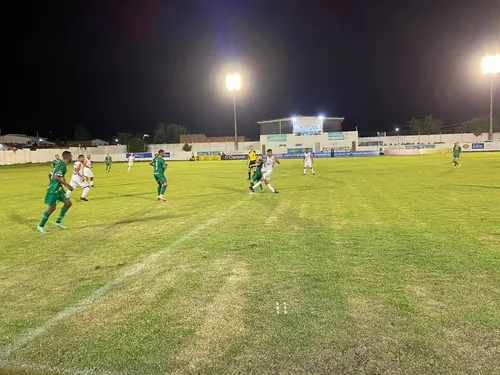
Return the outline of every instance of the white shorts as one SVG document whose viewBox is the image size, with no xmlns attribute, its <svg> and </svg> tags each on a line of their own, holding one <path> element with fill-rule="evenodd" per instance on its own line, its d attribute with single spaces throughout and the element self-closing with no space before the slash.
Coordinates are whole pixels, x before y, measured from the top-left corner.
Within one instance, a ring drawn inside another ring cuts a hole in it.
<svg viewBox="0 0 500 375">
<path fill-rule="evenodd" d="M 132 162 L 131 164 L 130 162 L 128 163 L 129 167 L 132 167 L 134 163 Z"/>
<path fill-rule="evenodd" d="M 93 173 L 91 169 L 86 167 L 85 169 L 84 167 L 84 176 L 88 178 L 92 178 L 94 177 Z"/>
<path fill-rule="evenodd" d="M 312 161 L 308 160 L 310 161 L 305 161 L 304 164 L 304 168 L 308 168 L 306 167 L 312 168 Z"/>
<path fill-rule="evenodd" d="M 269 180 L 272 174 L 273 170 L 272 169 L 265 171 L 265 173 L 263 175 L 263 179 L 267 181 Z"/>
<path fill-rule="evenodd" d="M 81 179 L 77 178 L 72 178 L 70 182 L 70 186 L 74 188 L 78 185 L 82 187 L 83 188 L 89 187 L 89 186 L 88 182 L 84 180 L 82 181 Z"/>
</svg>

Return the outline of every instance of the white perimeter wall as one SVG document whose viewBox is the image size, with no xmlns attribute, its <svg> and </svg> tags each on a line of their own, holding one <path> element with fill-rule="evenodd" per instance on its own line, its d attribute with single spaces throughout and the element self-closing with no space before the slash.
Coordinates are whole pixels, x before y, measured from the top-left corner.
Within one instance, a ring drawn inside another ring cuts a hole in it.
<svg viewBox="0 0 500 375">
<path fill-rule="evenodd" d="M 388 145 L 393 144 L 416 143 L 432 143 L 443 142 L 450 145 L 456 142 L 465 143 L 483 142 L 489 140 L 487 132 L 477 136 L 471 133 L 461 133 L 459 134 L 453 134 L 417 135 L 406 135 L 382 137 L 367 137 L 359 138 L 359 142 L 380 141 Z M 494 133 L 493 139 L 500 142 L 500 133 Z"/>
<path fill-rule="evenodd" d="M 329 139 L 328 133 L 324 133 L 320 135 L 306 136 L 298 136 L 291 134 L 286 134 L 286 140 L 278 140 L 280 135 L 260 135 L 260 144 L 266 148 L 271 148 L 273 152 L 278 154 L 283 153 L 287 153 L 287 149 L 292 148 L 303 148 L 308 147 L 315 151 L 315 147 L 318 142 L 320 145 L 320 152 L 323 148 L 332 149 L 330 148 L 339 149 L 352 149 L 352 142 L 358 143 L 358 134 L 357 130 L 352 132 L 333 133 L 336 134 L 343 134 L 344 139 Z"/>
</svg>

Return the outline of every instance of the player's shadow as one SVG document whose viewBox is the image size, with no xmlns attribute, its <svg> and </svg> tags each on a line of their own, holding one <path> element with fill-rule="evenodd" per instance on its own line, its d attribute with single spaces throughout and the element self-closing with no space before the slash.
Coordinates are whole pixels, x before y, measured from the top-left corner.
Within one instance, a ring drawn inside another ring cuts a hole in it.
<svg viewBox="0 0 500 375">
<path fill-rule="evenodd" d="M 15 223 L 23 226 L 30 229 L 33 229 L 33 225 L 31 224 L 30 220 L 25 218 L 18 214 L 12 214 L 10 217 L 11 221 Z"/>
<path fill-rule="evenodd" d="M 489 189 L 500 189 L 500 186 L 496 186 L 480 185 L 460 185 L 460 186 L 472 188 Z"/>
<path fill-rule="evenodd" d="M 158 199 L 153 195 L 155 194 L 147 193 L 136 193 L 134 194 L 118 194 L 110 196 L 92 198 L 91 201 L 96 201 L 113 199 L 122 198 L 133 197 L 143 199 L 150 201 L 154 201 Z M 150 197 L 145 197 L 146 195 Z"/>
<path fill-rule="evenodd" d="M 74 228 L 68 228 L 68 230 L 79 230 L 89 228 L 102 228 L 103 230 L 107 230 L 123 225 L 133 224 L 137 224 L 137 222 L 146 223 L 144 222 L 159 221 L 163 221 L 167 218 L 168 219 L 175 219 L 183 217 L 186 217 L 186 215 L 167 215 L 161 214 L 163 215 L 159 215 L 143 218 L 137 217 L 133 217 L 127 218 L 107 224 L 95 224 L 79 226 Z"/>
</svg>

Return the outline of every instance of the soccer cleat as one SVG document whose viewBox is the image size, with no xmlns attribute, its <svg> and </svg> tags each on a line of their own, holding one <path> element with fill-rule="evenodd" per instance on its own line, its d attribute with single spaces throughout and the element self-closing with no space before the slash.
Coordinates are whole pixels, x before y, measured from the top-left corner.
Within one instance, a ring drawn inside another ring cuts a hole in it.
<svg viewBox="0 0 500 375">
<path fill-rule="evenodd" d="M 45 227 L 39 226 L 38 225 L 37 230 L 42 233 L 47 233 L 47 231 Z"/>
<path fill-rule="evenodd" d="M 274 192 L 274 194 L 278 194 L 279 193 L 276 189 Z"/>
<path fill-rule="evenodd" d="M 256 192 L 252 191 L 248 194 L 251 195 L 255 195 L 255 193 Z"/>
<path fill-rule="evenodd" d="M 315 175 L 315 173 L 312 174 Z"/>
<path fill-rule="evenodd" d="M 158 196 L 157 200 L 158 198 L 158 201 L 165 201 L 164 197 L 162 196 Z"/>
<path fill-rule="evenodd" d="M 89 202 L 87 201 L 89 200 L 85 197 L 80 197 L 80 200 L 85 201 Z"/>
<path fill-rule="evenodd" d="M 254 192 L 254 190 L 252 186 L 249 187 L 249 188 L 251 192 Z"/>
<path fill-rule="evenodd" d="M 68 229 L 60 222 L 55 222 L 55 226 L 56 226 L 61 229 Z"/>
</svg>

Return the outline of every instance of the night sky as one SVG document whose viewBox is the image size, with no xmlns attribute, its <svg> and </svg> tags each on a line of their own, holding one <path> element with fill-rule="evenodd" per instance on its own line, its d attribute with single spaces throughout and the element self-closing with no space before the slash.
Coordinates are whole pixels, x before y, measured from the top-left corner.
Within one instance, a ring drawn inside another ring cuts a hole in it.
<svg viewBox="0 0 500 375">
<path fill-rule="evenodd" d="M 4 31 L 8 102 L 7 117 L 0 126 L 3 135 L 10 132 L 48 135 L 49 129 L 54 137 L 72 137 L 74 125 L 80 122 L 88 126 L 94 137 L 108 138 L 119 131 L 152 133 L 157 122 L 176 123 L 187 126 L 191 133 L 202 132 L 211 135 L 232 135 L 232 98 L 224 87 L 224 72 L 236 65 L 244 77 L 244 91 L 238 99 L 239 134 L 254 137 L 258 135 L 257 121 L 299 114 L 310 115 L 345 116 L 345 128 L 357 127 L 361 131 L 387 131 L 413 117 L 430 113 L 449 124 L 489 113 L 489 82 L 480 72 L 480 60 L 487 46 L 490 53 L 496 52 L 499 36 L 500 0 L 459 1 L 455 0 L 414 1 L 372 0 L 361 1 L 307 0 L 230 0 L 138 1 L 119 0 L 76 1 L 49 1 L 17 2 L 16 8 L 4 9 L 4 22 L 12 23 Z"/>
</svg>

